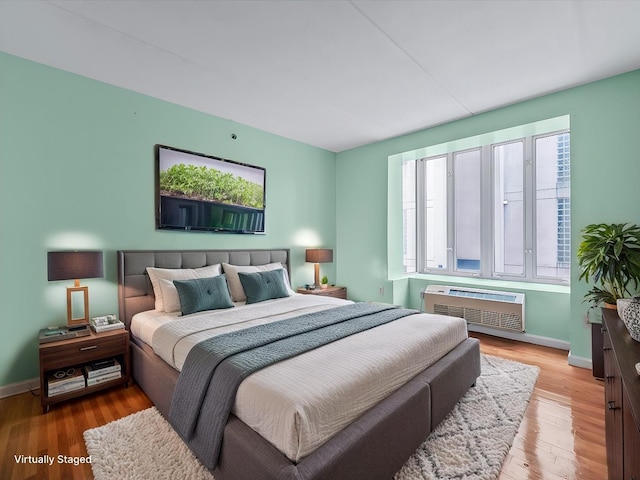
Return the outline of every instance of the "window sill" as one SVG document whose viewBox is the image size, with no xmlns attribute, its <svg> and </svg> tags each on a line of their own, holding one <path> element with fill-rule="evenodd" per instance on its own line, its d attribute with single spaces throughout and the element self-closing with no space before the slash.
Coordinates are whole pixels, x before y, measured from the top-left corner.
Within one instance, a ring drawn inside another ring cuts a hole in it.
<svg viewBox="0 0 640 480">
<path fill-rule="evenodd" d="M 571 291 L 570 285 L 548 284 L 529 282 L 520 282 L 516 281 L 454 276 L 446 275 L 418 274 L 412 274 L 400 278 L 407 278 L 411 280 L 430 281 L 440 284 L 464 285 L 475 288 L 480 288 L 505 289 L 523 291 L 534 291 L 569 294 Z"/>
</svg>

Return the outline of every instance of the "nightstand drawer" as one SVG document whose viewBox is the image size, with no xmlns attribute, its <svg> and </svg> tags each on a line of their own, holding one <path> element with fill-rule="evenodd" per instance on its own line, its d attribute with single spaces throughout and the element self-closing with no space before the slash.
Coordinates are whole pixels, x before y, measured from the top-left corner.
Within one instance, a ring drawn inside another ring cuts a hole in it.
<svg viewBox="0 0 640 480">
<path fill-rule="evenodd" d="M 126 347 L 126 338 L 122 335 L 101 337 L 92 335 L 85 340 L 69 342 L 65 342 L 61 344 L 49 345 L 41 349 L 41 363 L 52 369 L 70 365 L 76 365 L 90 362 L 98 358 L 105 358 L 123 354 Z"/>
<path fill-rule="evenodd" d="M 333 297 L 343 299 L 347 299 L 347 291 L 346 287 L 335 286 L 331 286 L 326 288 L 317 288 L 313 290 L 308 290 L 304 288 L 298 288 L 296 293 L 308 294 Z"/>
<path fill-rule="evenodd" d="M 340 289 L 334 289 L 330 290 L 325 293 L 321 293 L 321 295 L 338 298 L 345 299 L 346 299 L 346 289 L 338 288 Z"/>
</svg>

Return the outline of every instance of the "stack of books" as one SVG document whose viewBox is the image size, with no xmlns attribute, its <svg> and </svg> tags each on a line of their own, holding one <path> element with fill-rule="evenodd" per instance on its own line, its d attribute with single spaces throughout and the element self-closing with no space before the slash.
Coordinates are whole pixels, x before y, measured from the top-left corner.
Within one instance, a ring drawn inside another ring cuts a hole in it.
<svg viewBox="0 0 640 480">
<path fill-rule="evenodd" d="M 115 359 L 107 359 L 94 362 L 85 366 L 84 368 L 86 377 L 86 383 L 87 387 L 114 380 L 120 378 L 122 374 L 120 363 Z"/>
<path fill-rule="evenodd" d="M 91 318 L 90 323 L 92 329 L 97 333 L 118 329 L 124 328 L 124 323 L 117 319 L 115 315 L 106 315 L 104 316 Z"/>
<path fill-rule="evenodd" d="M 76 368 L 71 368 L 52 373 L 47 376 L 47 386 L 48 396 L 50 397 L 85 388 L 85 378 L 81 367 Z"/>
</svg>

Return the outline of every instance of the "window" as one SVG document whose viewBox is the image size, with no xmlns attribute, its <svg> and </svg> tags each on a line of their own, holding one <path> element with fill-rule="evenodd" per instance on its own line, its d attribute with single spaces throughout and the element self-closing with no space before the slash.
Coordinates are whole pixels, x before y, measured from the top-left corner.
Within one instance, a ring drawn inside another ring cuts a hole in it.
<svg viewBox="0 0 640 480">
<path fill-rule="evenodd" d="M 479 145 L 469 148 L 403 161 L 403 245 L 404 271 L 556 283 L 569 281 L 571 256 L 570 245 L 570 135 L 568 131 L 557 131 Z M 425 149 L 415 152 L 429 152 Z"/>
<path fill-rule="evenodd" d="M 569 186 L 570 169 L 569 162 L 569 133 L 564 133 L 538 137 L 534 141 L 536 173 L 536 243 L 540 245 L 539 250 L 536 255 L 536 276 L 552 278 L 568 278 L 570 263 L 570 209 Z"/>
<path fill-rule="evenodd" d="M 415 165 L 413 162 L 405 162 L 402 167 L 403 201 L 402 205 L 403 211 L 403 259 L 404 271 L 415 272 L 417 267 L 416 256 L 416 188 Z"/>
<path fill-rule="evenodd" d="M 446 269 L 448 264 L 448 251 L 446 239 L 447 223 L 447 157 L 438 157 L 423 165 L 420 177 L 423 186 L 424 200 L 422 207 L 424 211 L 423 221 L 431 227 L 426 231 L 421 243 L 423 252 L 424 262 L 430 269 Z"/>
<path fill-rule="evenodd" d="M 480 149 L 453 153 L 454 191 L 454 215 L 455 247 L 454 251 L 455 265 L 455 270 L 473 272 L 479 272 L 481 268 L 481 228 L 482 224 L 481 213 L 481 182 L 479 181 L 481 173 L 481 156 Z"/>
<path fill-rule="evenodd" d="M 493 194 L 493 220 L 494 246 L 493 250 L 494 264 L 494 273 L 501 275 L 513 275 L 520 276 L 524 275 L 525 257 L 525 241 L 524 237 L 525 225 L 524 186 L 524 142 L 521 140 L 516 142 L 492 146 Z"/>
</svg>

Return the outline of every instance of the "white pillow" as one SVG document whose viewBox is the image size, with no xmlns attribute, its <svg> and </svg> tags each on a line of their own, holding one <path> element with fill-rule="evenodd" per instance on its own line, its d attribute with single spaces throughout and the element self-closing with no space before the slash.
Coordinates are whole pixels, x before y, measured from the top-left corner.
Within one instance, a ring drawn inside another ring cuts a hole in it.
<svg viewBox="0 0 640 480">
<path fill-rule="evenodd" d="M 221 268 L 220 264 L 216 264 L 196 269 L 169 269 L 150 267 L 146 268 L 148 274 L 151 281 L 155 297 L 155 310 L 160 311 L 172 312 L 180 310 L 180 306 L 177 291 L 173 284 L 173 280 L 183 280 L 210 277 L 216 276 L 221 274 Z M 168 293 L 168 305 L 165 306 L 164 293 Z M 160 279 L 169 280 L 161 285 Z M 175 308 L 176 302 L 176 298 L 178 307 Z"/>
<path fill-rule="evenodd" d="M 159 286 L 161 291 L 164 311 L 169 313 L 174 312 L 181 312 L 181 308 L 179 296 L 177 289 L 173 283 L 173 279 L 159 278 L 158 279 Z"/>
<path fill-rule="evenodd" d="M 226 276 L 233 303 L 234 302 L 246 302 L 246 296 L 239 278 L 238 272 L 253 273 L 261 271 L 268 271 L 282 269 L 287 290 L 290 295 L 296 294 L 291 289 L 287 271 L 280 262 L 256 266 L 240 266 L 223 263 L 222 266 Z"/>
</svg>

